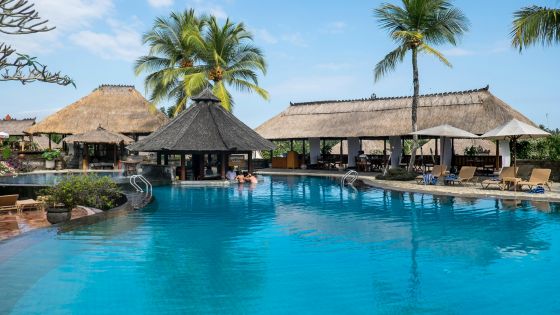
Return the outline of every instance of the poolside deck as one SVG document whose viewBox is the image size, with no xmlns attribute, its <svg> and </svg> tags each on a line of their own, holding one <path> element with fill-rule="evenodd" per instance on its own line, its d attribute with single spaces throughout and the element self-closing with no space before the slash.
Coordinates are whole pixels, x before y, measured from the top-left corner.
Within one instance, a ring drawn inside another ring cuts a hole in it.
<svg viewBox="0 0 560 315">
<path fill-rule="evenodd" d="M 552 191 L 547 191 L 543 194 L 531 194 L 526 191 L 502 191 L 498 189 L 483 189 L 479 183 L 472 184 L 468 184 L 464 186 L 434 185 L 426 185 L 418 184 L 414 181 L 400 181 L 378 180 L 375 177 L 380 174 L 376 172 L 360 172 L 359 177 L 364 183 L 370 186 L 378 188 L 408 192 L 415 192 L 428 194 L 454 196 L 468 198 L 492 198 L 514 200 L 532 200 L 537 201 L 560 202 L 560 183 L 552 183 Z M 263 169 L 258 171 L 257 174 L 268 175 L 280 175 L 313 176 L 338 177 L 343 177 L 346 171 L 328 170 L 305 170 L 297 169 L 293 170 L 287 169 Z"/>
</svg>

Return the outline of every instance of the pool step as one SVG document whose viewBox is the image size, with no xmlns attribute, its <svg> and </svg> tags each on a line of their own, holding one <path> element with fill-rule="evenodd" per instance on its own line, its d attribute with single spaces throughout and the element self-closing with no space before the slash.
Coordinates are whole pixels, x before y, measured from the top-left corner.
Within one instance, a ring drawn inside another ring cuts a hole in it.
<svg viewBox="0 0 560 315">
<path fill-rule="evenodd" d="M 152 195 L 144 192 L 126 192 L 125 194 L 127 198 L 132 205 L 134 209 L 138 209 L 142 208 L 146 206 L 151 202 L 153 198 Z"/>
</svg>

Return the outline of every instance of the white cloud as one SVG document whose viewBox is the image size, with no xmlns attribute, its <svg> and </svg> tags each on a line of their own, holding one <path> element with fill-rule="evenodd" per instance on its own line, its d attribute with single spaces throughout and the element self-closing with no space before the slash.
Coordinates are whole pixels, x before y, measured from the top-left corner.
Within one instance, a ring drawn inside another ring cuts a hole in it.
<svg viewBox="0 0 560 315">
<path fill-rule="evenodd" d="M 168 7 L 174 4 L 174 0 L 148 0 L 149 5 L 156 8 Z"/>
<path fill-rule="evenodd" d="M 323 75 L 317 76 L 295 77 L 269 88 L 270 93 L 272 96 L 277 95 L 289 95 L 293 101 L 303 101 L 315 98 L 320 99 L 337 98 L 346 91 L 353 88 L 357 83 L 358 77 L 347 75 L 338 75 L 328 76 Z"/>
<path fill-rule="evenodd" d="M 257 40 L 261 40 L 269 44 L 274 44 L 278 43 L 278 39 L 267 30 L 265 29 L 256 29 L 252 32 L 255 34 Z"/>
<path fill-rule="evenodd" d="M 327 33 L 334 34 L 339 34 L 344 33 L 347 27 L 347 25 L 345 22 L 341 21 L 336 21 L 326 25 L 325 29 Z"/>
<path fill-rule="evenodd" d="M 204 13 L 212 15 L 219 19 L 226 19 L 228 16 L 226 12 L 222 6 L 217 4 L 210 1 L 196 0 L 192 0 L 187 3 L 188 5 L 189 6 L 197 11 L 197 13 Z"/>
<path fill-rule="evenodd" d="M 454 47 L 446 50 L 444 50 L 442 52 L 445 57 L 446 56 L 462 57 L 463 56 L 470 56 L 475 54 L 475 52 L 470 50 Z"/>
<path fill-rule="evenodd" d="M 106 59 L 115 59 L 128 61 L 132 61 L 142 54 L 143 50 L 140 33 L 135 30 L 138 28 L 131 25 L 127 25 L 114 20 L 109 20 L 108 23 L 111 27 L 111 33 L 99 33 L 88 30 L 79 32 L 70 36 L 71 41 L 77 45 L 82 47 L 94 54 Z"/>
<path fill-rule="evenodd" d="M 308 46 L 302 35 L 299 33 L 293 33 L 289 34 L 286 34 L 282 35 L 281 39 L 295 46 L 303 47 L 307 47 Z"/>
</svg>

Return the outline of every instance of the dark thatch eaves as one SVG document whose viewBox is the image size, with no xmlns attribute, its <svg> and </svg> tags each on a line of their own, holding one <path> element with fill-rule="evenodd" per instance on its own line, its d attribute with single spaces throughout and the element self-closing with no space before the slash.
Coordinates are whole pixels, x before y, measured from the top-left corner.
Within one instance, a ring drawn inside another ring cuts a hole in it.
<svg viewBox="0 0 560 315">
<path fill-rule="evenodd" d="M 0 120 L 0 132 L 5 132 L 12 136 L 27 136 L 26 130 L 35 124 L 35 118 L 30 118 L 28 119 L 23 119 L 19 120 L 15 119 L 4 119 Z"/>
<path fill-rule="evenodd" d="M 133 143 L 134 141 L 133 139 L 124 135 L 117 133 L 109 131 L 99 126 L 97 129 L 83 133 L 69 136 L 63 139 L 66 143 L 81 143 L 114 144 L 120 144 L 122 143 L 126 145 Z"/>
<path fill-rule="evenodd" d="M 167 122 L 168 118 L 145 99 L 133 86 L 121 85 L 102 85 L 91 93 L 68 106 L 47 117 L 27 130 L 28 133 L 79 134 L 94 130 L 100 125 L 108 130 L 123 134 L 148 134 L 156 130 Z"/>
<path fill-rule="evenodd" d="M 197 96 L 193 98 L 194 104 L 185 110 L 169 123 L 148 136 L 129 146 L 128 150 L 139 152 L 156 152 L 161 151 L 186 153 L 209 152 L 245 152 L 263 150 L 271 150 L 275 148 L 274 144 L 262 137 L 222 107 L 217 97 L 213 95 L 209 89 L 206 89 Z"/>
<path fill-rule="evenodd" d="M 312 102 L 291 104 L 288 108 L 256 128 L 257 132 L 265 138 L 271 140 L 318 138 L 338 138 L 355 137 L 375 139 L 381 139 L 391 136 L 401 136 L 410 137 L 411 127 L 411 111 L 412 97 L 388 97 L 353 100 Z M 418 130 L 429 128 L 444 124 L 448 124 L 475 134 L 480 135 L 513 119 L 517 119 L 528 124 L 535 125 L 529 119 L 492 94 L 488 86 L 480 89 L 458 92 L 453 92 L 424 95 L 420 96 L 418 110 Z"/>
</svg>

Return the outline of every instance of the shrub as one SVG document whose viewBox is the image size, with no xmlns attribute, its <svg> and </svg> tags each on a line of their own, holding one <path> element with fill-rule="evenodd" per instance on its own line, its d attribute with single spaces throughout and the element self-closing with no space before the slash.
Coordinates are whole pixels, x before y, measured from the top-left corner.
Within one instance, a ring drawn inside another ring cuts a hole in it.
<svg viewBox="0 0 560 315">
<path fill-rule="evenodd" d="M 7 162 L 4 161 L 0 161 L 0 176 L 16 175 L 16 170 Z"/>
<path fill-rule="evenodd" d="M 49 196 L 49 202 L 53 204 L 57 204 L 61 203 L 71 209 L 79 205 L 105 210 L 115 207 L 118 200 L 121 196 L 121 191 L 115 182 L 110 178 L 105 176 L 87 175 L 72 175 L 66 177 L 55 185 L 51 187 L 44 189 L 42 193 Z"/>
<path fill-rule="evenodd" d="M 58 150 L 47 150 L 41 155 L 42 157 L 43 158 L 49 161 L 55 160 L 56 158 L 60 157 L 60 151 Z"/>
<path fill-rule="evenodd" d="M 376 176 L 376 179 L 385 180 L 406 181 L 414 180 L 414 179 L 419 175 L 413 172 L 409 172 L 405 169 L 401 168 L 396 168 L 394 169 L 389 169 L 385 175 L 380 175 Z"/>
</svg>

